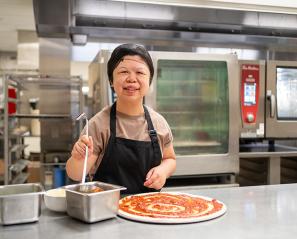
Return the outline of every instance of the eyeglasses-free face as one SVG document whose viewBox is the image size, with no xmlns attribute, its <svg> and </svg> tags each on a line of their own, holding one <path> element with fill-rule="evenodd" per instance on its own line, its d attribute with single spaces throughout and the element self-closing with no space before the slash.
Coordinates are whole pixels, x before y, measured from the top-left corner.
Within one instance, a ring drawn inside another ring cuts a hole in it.
<svg viewBox="0 0 297 239">
<path fill-rule="evenodd" d="M 124 100 L 133 101 L 142 100 L 144 96 L 145 96 L 149 89 L 150 76 L 150 72 L 148 67 L 145 61 L 144 62 L 140 56 L 134 55 L 136 56 L 125 56 L 115 69 L 113 73 L 113 83 L 112 85 L 116 93 L 119 100 Z"/>
</svg>

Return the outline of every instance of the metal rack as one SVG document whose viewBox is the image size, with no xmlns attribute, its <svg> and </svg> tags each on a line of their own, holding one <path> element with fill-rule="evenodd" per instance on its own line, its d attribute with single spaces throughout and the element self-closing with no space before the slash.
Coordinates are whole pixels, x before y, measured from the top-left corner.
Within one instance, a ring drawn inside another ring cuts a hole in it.
<svg viewBox="0 0 297 239">
<path fill-rule="evenodd" d="M 44 91 L 48 91 L 66 88 L 70 90 L 75 89 L 78 95 L 78 100 L 74 103 L 78 105 L 78 113 L 81 113 L 83 109 L 83 95 L 81 90 L 82 86 L 82 80 L 78 77 L 68 77 L 70 78 L 54 76 L 28 75 L 2 75 L 3 87 L 3 112 L 0 113 L 1 121 L 3 118 L 3 128 L 2 126 L 3 135 L 0 140 L 4 140 L 4 184 L 12 184 L 23 183 L 27 181 L 29 175 L 26 169 L 30 161 L 24 157 L 23 151 L 28 146 L 23 143 L 24 141 L 24 137 L 30 136 L 29 131 L 25 132 L 13 132 L 14 126 L 19 125 L 22 120 L 39 119 L 42 121 L 54 121 L 67 120 L 71 121 L 77 115 L 73 115 L 71 110 L 66 114 L 59 112 L 42 113 L 38 115 L 31 114 L 22 110 L 23 104 L 22 99 L 26 93 L 32 91 L 32 88 L 41 86 Z M 17 98 L 13 99 L 8 96 L 8 91 L 9 87 L 16 89 Z M 9 114 L 8 103 L 12 102 L 16 104 L 16 112 L 12 114 Z M 79 125 L 79 132 L 81 129 L 82 125 Z M 11 125 L 13 121 L 15 125 Z M 41 135 L 40 138 L 45 137 Z"/>
<path fill-rule="evenodd" d="M 15 102 L 18 109 L 20 103 L 19 98 L 20 100 L 20 91 L 16 91 L 17 96 L 16 99 L 9 97 L 8 92 L 9 86 L 13 87 L 13 88 L 17 89 L 16 85 L 9 82 L 5 74 L 2 78 L 3 84 L 2 82 L 3 90 L 3 111 L 2 116 L 4 124 L 3 125 L 4 154 L 4 184 L 13 183 L 22 183 L 26 173 L 23 172 L 27 165 L 27 161 L 22 158 L 22 152 L 26 146 L 22 144 L 22 139 L 21 141 L 22 134 L 13 134 L 9 126 L 10 124 L 8 104 L 10 102 Z M 20 160 L 13 160 L 18 159 Z"/>
</svg>

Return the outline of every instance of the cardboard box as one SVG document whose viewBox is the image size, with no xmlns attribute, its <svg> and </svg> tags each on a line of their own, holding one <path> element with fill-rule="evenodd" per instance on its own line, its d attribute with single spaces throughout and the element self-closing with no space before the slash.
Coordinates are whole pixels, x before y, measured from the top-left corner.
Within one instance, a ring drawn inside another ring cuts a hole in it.
<svg viewBox="0 0 297 239">
<path fill-rule="evenodd" d="M 4 175 L 5 170 L 4 167 L 4 160 L 2 159 L 0 159 L 0 176 Z"/>
<path fill-rule="evenodd" d="M 29 176 L 27 180 L 28 183 L 36 183 L 41 182 L 41 178 L 40 173 L 41 175 L 40 166 L 40 162 L 38 161 L 31 161 L 28 165 L 28 170 Z"/>
</svg>

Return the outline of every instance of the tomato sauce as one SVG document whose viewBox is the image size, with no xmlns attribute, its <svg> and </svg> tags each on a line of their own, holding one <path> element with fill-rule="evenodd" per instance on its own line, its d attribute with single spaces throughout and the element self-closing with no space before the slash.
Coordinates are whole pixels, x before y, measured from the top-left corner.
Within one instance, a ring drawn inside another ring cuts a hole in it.
<svg viewBox="0 0 297 239">
<path fill-rule="evenodd" d="M 158 218 L 186 218 L 199 217 L 207 215 L 212 214 L 222 209 L 223 205 L 216 200 L 207 200 L 202 198 L 196 197 L 192 197 L 188 195 L 184 194 L 157 193 L 157 194 L 140 195 L 130 196 L 122 199 L 119 206 L 121 210 L 127 213 L 135 215 L 142 216 Z"/>
</svg>

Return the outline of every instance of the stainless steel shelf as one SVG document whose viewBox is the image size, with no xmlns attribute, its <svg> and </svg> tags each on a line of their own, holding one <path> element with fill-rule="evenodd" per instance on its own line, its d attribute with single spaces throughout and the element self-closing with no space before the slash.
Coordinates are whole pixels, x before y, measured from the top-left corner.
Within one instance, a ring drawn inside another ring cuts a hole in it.
<svg viewBox="0 0 297 239">
<path fill-rule="evenodd" d="M 81 86 L 81 82 L 79 78 L 71 78 L 55 77 L 51 76 L 51 77 L 39 75 L 40 76 L 32 75 L 33 76 L 25 75 L 16 75 L 18 76 L 14 76 L 14 78 L 9 78 L 9 81 L 13 83 L 15 83 L 19 85 L 23 85 L 25 83 L 39 84 L 42 85 L 42 84 L 58 86 L 59 85 L 65 85 L 69 86 L 70 85 L 77 86 Z"/>
</svg>

